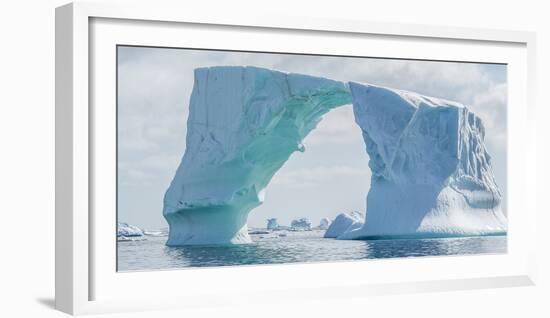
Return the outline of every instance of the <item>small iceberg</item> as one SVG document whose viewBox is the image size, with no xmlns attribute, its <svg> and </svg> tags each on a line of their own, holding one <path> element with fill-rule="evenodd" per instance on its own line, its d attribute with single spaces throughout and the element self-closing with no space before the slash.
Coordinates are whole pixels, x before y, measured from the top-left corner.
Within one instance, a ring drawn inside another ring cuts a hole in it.
<svg viewBox="0 0 550 318">
<path fill-rule="evenodd" d="M 307 231 L 311 230 L 311 222 L 306 218 L 298 218 L 300 219 L 296 219 L 291 222 L 291 228 L 294 230 L 303 231 Z"/>
<path fill-rule="evenodd" d="M 330 225 L 324 235 L 325 238 L 338 238 L 342 234 L 362 227 L 364 223 L 364 216 L 362 213 L 355 211 L 348 213 L 342 213 L 338 215 L 335 219 Z"/>
<path fill-rule="evenodd" d="M 145 234 L 143 230 L 135 226 L 131 225 L 127 223 L 120 223 L 120 221 L 117 225 L 117 240 L 120 241 L 130 241 L 143 240 Z"/>
<path fill-rule="evenodd" d="M 276 230 L 280 227 L 279 226 L 278 222 L 276 218 L 271 218 L 267 220 L 267 229 L 270 230 Z"/>
<path fill-rule="evenodd" d="M 331 223 L 331 220 L 328 218 L 322 218 L 320 221 L 318 228 L 322 230 L 327 230 L 329 227 Z"/>
</svg>

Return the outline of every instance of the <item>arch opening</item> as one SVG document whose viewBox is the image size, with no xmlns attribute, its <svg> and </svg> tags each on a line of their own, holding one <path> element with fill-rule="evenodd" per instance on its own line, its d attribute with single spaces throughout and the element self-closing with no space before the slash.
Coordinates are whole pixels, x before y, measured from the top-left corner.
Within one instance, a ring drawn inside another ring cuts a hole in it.
<svg viewBox="0 0 550 318">
<path fill-rule="evenodd" d="M 265 201 L 259 206 L 252 210 L 248 219 L 248 226 L 254 228 L 265 228 L 267 218 L 275 218 L 279 226 L 289 226 L 293 220 L 304 218 L 308 219 L 314 228 L 318 226 L 325 228 L 328 224 L 321 226 L 321 221 L 325 218 L 333 221 L 338 214 L 345 212 L 359 211 L 363 214 L 366 208 L 365 195 L 368 191 L 370 186 L 370 170 L 368 166 L 369 158 L 366 152 L 360 128 L 355 123 L 352 105 L 348 104 L 334 109 L 325 114 L 317 126 L 304 140 L 305 152 L 295 152 L 275 174 L 267 188 Z"/>
</svg>

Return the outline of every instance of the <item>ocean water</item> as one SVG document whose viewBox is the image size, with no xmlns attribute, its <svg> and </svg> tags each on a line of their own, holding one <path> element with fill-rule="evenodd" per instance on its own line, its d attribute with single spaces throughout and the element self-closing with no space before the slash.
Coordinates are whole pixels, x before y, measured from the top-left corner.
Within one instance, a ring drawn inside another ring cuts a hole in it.
<svg viewBox="0 0 550 318">
<path fill-rule="evenodd" d="M 140 241 L 118 241 L 118 271 L 140 271 L 212 266 L 224 266 L 316 262 L 408 257 L 505 253 L 507 249 L 506 236 L 465 237 L 456 238 L 404 239 L 382 240 L 370 240 L 364 241 L 327 239 L 323 238 L 324 230 L 300 232 L 274 232 L 269 234 L 251 235 L 254 243 L 245 245 L 169 247 L 165 245 L 167 236 L 151 236 L 147 235 Z"/>
</svg>

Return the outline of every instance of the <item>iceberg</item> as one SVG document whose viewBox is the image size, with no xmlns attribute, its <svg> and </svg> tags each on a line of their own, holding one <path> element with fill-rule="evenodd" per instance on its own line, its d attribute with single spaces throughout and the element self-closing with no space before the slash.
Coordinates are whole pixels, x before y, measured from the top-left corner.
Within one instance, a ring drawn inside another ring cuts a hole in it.
<svg viewBox="0 0 550 318">
<path fill-rule="evenodd" d="M 271 218 L 266 221 L 268 221 L 267 225 L 267 229 L 270 230 L 275 230 L 279 228 L 279 225 L 276 218 Z"/>
<path fill-rule="evenodd" d="M 362 227 L 364 223 L 364 217 L 362 213 L 355 211 L 349 213 L 340 213 L 334 220 L 330 225 L 324 235 L 325 238 L 337 238 L 344 233 L 350 231 L 357 229 Z"/>
<path fill-rule="evenodd" d="M 369 166 L 372 171 L 371 187 L 367 196 L 366 219 L 362 228 L 346 230 L 338 239 L 356 239 L 402 237 L 437 237 L 505 234 L 507 222 L 501 208 L 501 194 L 493 176 L 490 157 L 484 144 L 485 130 L 482 120 L 462 104 L 412 93 L 366 84 L 350 83 L 356 123 L 360 126 L 370 159 Z"/>
<path fill-rule="evenodd" d="M 325 236 L 341 239 L 366 239 L 370 238 L 487 235 L 506 233 L 506 219 L 501 208 L 501 194 L 492 174 L 491 159 L 484 145 L 485 129 L 480 118 L 462 104 L 403 91 L 366 84 L 341 82 L 323 78 L 253 67 L 220 66 L 195 69 L 193 89 L 190 100 L 185 154 L 164 196 L 163 214 L 169 225 L 168 246 L 207 244 L 242 244 L 251 242 L 247 226 L 248 213 L 264 202 L 266 188 L 273 176 L 295 151 L 305 151 L 302 141 L 316 126 L 326 112 L 343 105 L 352 104 L 356 123 L 361 129 L 372 174 L 364 222 L 353 213 L 340 216 L 329 227 Z"/>
<path fill-rule="evenodd" d="M 246 224 L 249 212 L 264 201 L 266 187 L 275 173 L 287 160 L 294 151 L 305 151 L 302 141 L 316 126 L 324 114 L 335 107 L 351 103 L 351 97 L 347 84 L 329 79 L 298 74 L 291 74 L 259 68 L 241 66 L 200 68 L 195 70 L 194 85 L 190 100 L 185 153 L 164 198 L 163 214 L 170 227 L 168 245 L 223 244 L 251 243 Z"/>
<path fill-rule="evenodd" d="M 291 225 L 292 229 L 299 230 L 311 230 L 311 222 L 306 218 L 301 218 L 293 220 L 292 219 Z"/>
<path fill-rule="evenodd" d="M 322 218 L 320 221 L 318 228 L 324 230 L 328 229 L 331 223 L 331 220 L 327 218 Z"/>
<path fill-rule="evenodd" d="M 135 237 L 142 236 L 144 235 L 144 231 L 137 227 L 129 224 L 127 223 L 119 223 L 121 222 L 117 223 L 117 237 Z"/>
</svg>

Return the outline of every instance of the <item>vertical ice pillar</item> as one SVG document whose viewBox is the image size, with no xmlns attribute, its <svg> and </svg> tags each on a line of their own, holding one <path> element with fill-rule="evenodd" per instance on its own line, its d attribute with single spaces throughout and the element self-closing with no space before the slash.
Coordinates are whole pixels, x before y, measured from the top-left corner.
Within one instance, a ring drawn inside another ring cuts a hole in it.
<svg viewBox="0 0 550 318">
<path fill-rule="evenodd" d="M 305 151 L 301 141 L 315 127 L 323 115 L 335 107 L 351 103 L 351 98 L 347 84 L 322 78 L 296 74 L 290 74 L 253 67 L 214 67 L 197 69 L 190 103 L 185 154 L 165 195 L 163 214 L 170 226 L 168 245 L 217 244 L 234 244 L 250 242 L 246 224 L 248 213 L 263 202 L 265 188 L 274 174 L 295 151 Z"/>
<path fill-rule="evenodd" d="M 364 84 L 350 83 L 356 122 L 361 128 L 370 160 L 369 165 L 372 171 L 371 187 L 368 194 L 365 224 L 361 228 L 344 233 L 338 238 L 349 239 L 388 237 L 416 237 L 501 234 L 506 232 L 506 220 L 500 208 L 501 195 L 492 173 L 489 156 L 484 145 L 484 128 L 480 118 L 459 103 L 432 98 L 409 92 L 400 91 Z"/>
</svg>

